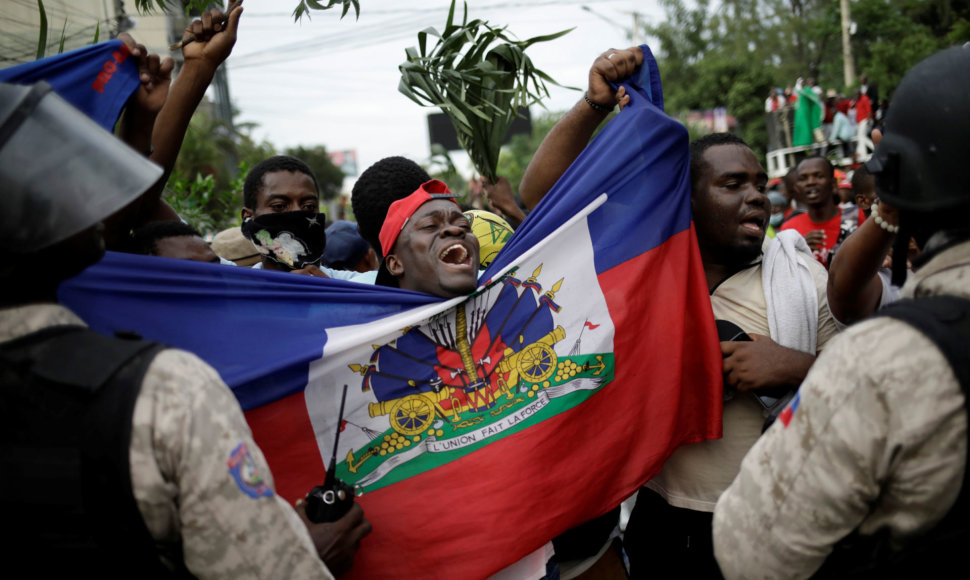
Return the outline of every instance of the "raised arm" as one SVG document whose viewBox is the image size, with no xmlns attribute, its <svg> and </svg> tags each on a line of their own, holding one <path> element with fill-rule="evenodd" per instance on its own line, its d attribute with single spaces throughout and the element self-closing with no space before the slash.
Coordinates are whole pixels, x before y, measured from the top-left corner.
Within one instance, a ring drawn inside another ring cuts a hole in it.
<svg viewBox="0 0 970 580">
<path fill-rule="evenodd" d="M 149 157 L 152 151 L 152 136 L 156 119 L 164 105 L 169 91 L 174 61 L 170 58 L 162 58 L 156 54 L 149 54 L 144 45 L 140 45 L 126 32 L 118 36 L 137 63 L 140 84 L 128 101 L 118 127 L 118 137 L 135 150 Z M 130 231 L 153 219 L 179 219 L 169 207 L 172 218 L 155 218 L 166 178 L 164 177 L 135 201 L 104 220 L 105 227 L 104 238 L 107 249 L 124 249 Z"/>
<path fill-rule="evenodd" d="M 236 41 L 239 20 L 243 9 L 239 5 L 229 15 L 225 24 L 222 10 L 214 9 L 205 13 L 186 28 L 183 38 L 193 34 L 196 40 L 185 45 L 182 49 L 184 60 L 183 67 L 171 88 L 169 96 L 155 123 L 152 143 L 154 148 L 151 159 L 165 168 L 167 175 L 172 170 L 190 121 L 207 88 L 215 76 L 216 70 L 229 55 Z"/>
<path fill-rule="evenodd" d="M 185 30 L 185 37 L 192 33 L 197 39 L 183 47 L 184 65 L 178 77 L 171 85 L 166 98 L 161 88 L 170 67 L 159 62 L 159 67 L 152 72 L 153 58 L 141 59 L 142 85 L 134 97 L 139 103 L 139 94 L 153 86 L 144 100 L 150 104 L 148 109 L 137 114 L 129 127 L 122 126 L 122 138 L 132 146 L 149 154 L 149 158 L 163 168 L 164 174 L 155 186 L 130 205 L 105 220 L 105 241 L 108 249 L 117 249 L 123 247 L 129 231 L 149 221 L 179 220 L 179 216 L 161 198 L 165 184 L 173 168 L 190 121 L 218 67 L 229 55 L 234 44 L 242 7 L 237 7 L 230 13 L 227 22 L 221 10 L 215 9 L 205 13 Z M 146 146 L 144 139 L 145 114 L 160 101 L 163 103 L 154 120 L 150 141 Z M 144 51 L 143 47 L 135 45 L 133 49 Z"/>
<path fill-rule="evenodd" d="M 136 151 L 143 152 L 147 158 L 151 153 L 153 127 L 158 115 L 166 101 L 171 81 L 171 75 L 175 62 L 171 57 L 162 58 L 157 54 L 149 54 L 144 45 L 138 44 L 128 33 L 122 33 L 118 37 L 126 46 L 137 63 L 140 85 L 128 100 L 119 128 L 118 136 Z"/>
<path fill-rule="evenodd" d="M 827 291 L 829 306 L 834 317 L 845 325 L 867 317 L 877 310 L 881 301 L 883 290 L 883 285 L 878 273 L 891 249 L 895 238 L 893 233 L 881 227 L 875 219 L 868 219 L 854 232 L 844 240 L 830 265 Z M 891 227 L 898 222 L 896 210 L 883 203 L 878 205 L 879 219 Z"/>
<path fill-rule="evenodd" d="M 597 57 L 589 71 L 589 84 L 585 95 L 552 129 L 540 145 L 525 171 L 519 187 L 519 193 L 528 209 L 534 208 L 583 150 L 598 127 L 613 109 L 616 104 L 624 105 L 629 100 L 629 96 L 622 96 L 618 103 L 617 92 L 608 84 L 628 77 L 643 63 L 643 55 L 638 46 L 623 50 L 610 49 Z"/>
<path fill-rule="evenodd" d="M 833 318 L 844 324 L 849 324 L 867 317 L 878 309 L 882 301 L 884 286 L 878 274 L 892 248 L 898 223 L 898 211 L 886 202 L 872 207 L 873 215 L 854 232 L 844 240 L 839 250 L 832 259 L 829 269 L 827 290 L 828 302 Z M 882 137 L 881 131 L 875 129 L 872 136 L 874 144 L 878 145 Z M 860 186 L 865 182 L 860 180 Z"/>
</svg>

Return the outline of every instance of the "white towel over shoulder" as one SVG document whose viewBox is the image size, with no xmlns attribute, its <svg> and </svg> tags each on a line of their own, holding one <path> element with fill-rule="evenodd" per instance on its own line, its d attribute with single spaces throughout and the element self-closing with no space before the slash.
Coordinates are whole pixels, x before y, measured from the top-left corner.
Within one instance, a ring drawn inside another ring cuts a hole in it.
<svg viewBox="0 0 970 580">
<path fill-rule="evenodd" d="M 806 260 L 815 260 L 803 237 L 795 230 L 780 231 L 767 245 L 764 252 L 762 270 L 762 281 L 767 307 L 767 315 L 771 338 L 780 345 L 814 355 L 816 351 L 818 326 L 818 296 L 814 278 Z"/>
</svg>

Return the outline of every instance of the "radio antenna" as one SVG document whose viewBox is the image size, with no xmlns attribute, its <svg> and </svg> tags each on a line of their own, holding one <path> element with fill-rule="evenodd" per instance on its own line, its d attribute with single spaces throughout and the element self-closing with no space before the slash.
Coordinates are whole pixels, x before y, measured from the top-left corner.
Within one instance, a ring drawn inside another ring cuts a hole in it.
<svg viewBox="0 0 970 580">
<path fill-rule="evenodd" d="M 333 448 L 333 453 L 327 471 L 324 486 L 331 488 L 335 480 L 335 470 L 337 453 L 340 435 L 343 425 L 343 419 L 348 385 L 344 384 L 341 403 L 338 419 Z"/>
</svg>

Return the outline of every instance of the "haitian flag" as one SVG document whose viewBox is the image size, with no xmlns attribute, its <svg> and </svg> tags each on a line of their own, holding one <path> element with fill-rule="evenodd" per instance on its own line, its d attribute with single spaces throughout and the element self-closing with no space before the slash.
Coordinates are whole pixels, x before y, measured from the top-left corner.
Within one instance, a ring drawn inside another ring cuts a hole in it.
<svg viewBox="0 0 970 580">
<path fill-rule="evenodd" d="M 516 232 L 483 275 L 479 289 L 470 296 L 443 301 L 424 294 L 311 277 L 182 261 L 113 254 L 62 288 L 62 300 L 98 330 L 130 329 L 194 352 L 212 364 L 234 390 L 274 474 L 278 493 L 292 501 L 322 481 L 340 427 L 337 475 L 355 488 L 373 531 L 362 543 L 350 575 L 359 578 L 392 577 L 483 578 L 530 554 L 561 533 L 612 509 L 654 475 L 676 446 L 721 436 L 721 359 L 706 283 L 690 218 L 687 131 L 662 113 L 656 65 L 645 49 L 646 62 L 637 81 L 626 86 L 635 99 L 599 135 Z M 350 385 L 343 422 L 339 427 L 337 413 L 344 384 Z"/>
<path fill-rule="evenodd" d="M 108 131 L 112 131 L 127 100 L 140 84 L 137 66 L 126 45 L 119 40 L 111 40 L 57 55 L 0 70 L 0 82 L 26 85 L 42 81 L 48 82 L 57 94 L 87 115 Z"/>
</svg>

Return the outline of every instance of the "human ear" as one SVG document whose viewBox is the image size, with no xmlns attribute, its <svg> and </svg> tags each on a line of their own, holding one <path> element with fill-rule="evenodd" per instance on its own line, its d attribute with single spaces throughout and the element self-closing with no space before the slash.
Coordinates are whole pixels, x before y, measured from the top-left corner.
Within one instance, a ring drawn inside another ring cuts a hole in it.
<svg viewBox="0 0 970 580">
<path fill-rule="evenodd" d="M 404 266 L 402 261 L 395 254 L 391 254 L 385 257 L 385 265 L 388 271 L 392 276 L 399 277 L 404 274 Z"/>
<path fill-rule="evenodd" d="M 242 220 L 253 217 L 253 210 L 249 209 L 250 208 L 243 207 L 241 211 L 241 216 Z"/>
</svg>

